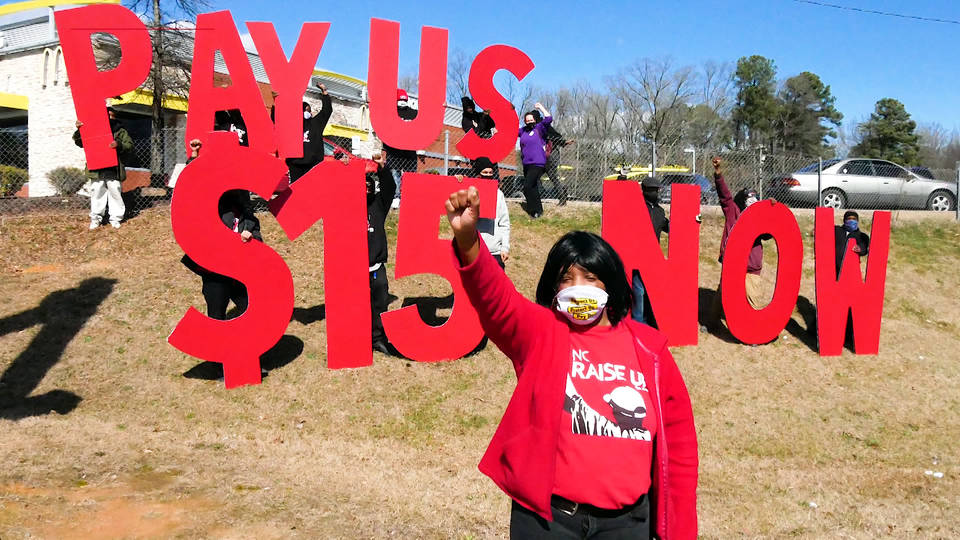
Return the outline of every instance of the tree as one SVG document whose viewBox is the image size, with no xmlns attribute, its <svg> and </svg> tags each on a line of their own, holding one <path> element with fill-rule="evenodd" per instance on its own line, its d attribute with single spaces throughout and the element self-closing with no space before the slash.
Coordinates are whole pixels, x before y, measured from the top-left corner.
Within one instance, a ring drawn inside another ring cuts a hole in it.
<svg viewBox="0 0 960 540">
<path fill-rule="evenodd" d="M 626 143 L 638 146 L 646 140 L 653 140 L 659 145 L 674 145 L 683 138 L 683 119 L 689 99 L 693 96 L 696 79 L 693 68 L 687 66 L 675 67 L 671 58 L 654 59 L 644 58 L 633 63 L 608 82 L 611 92 L 618 101 Z"/>
<path fill-rule="evenodd" d="M 718 150 L 729 145 L 732 138 L 732 134 L 729 121 L 716 111 L 706 102 L 695 106 L 689 107 L 686 112 L 684 122 L 685 142 L 697 148 L 708 150 Z"/>
<path fill-rule="evenodd" d="M 153 177 L 159 177 L 163 171 L 164 143 L 162 135 L 165 124 L 163 101 L 168 94 L 184 98 L 189 97 L 190 76 L 192 57 L 193 39 L 191 34 L 195 29 L 194 25 L 183 21 L 195 20 L 197 15 L 211 4 L 207 0 L 133 0 L 126 2 L 127 7 L 149 22 L 153 54 L 152 66 L 146 85 L 154 93 L 151 107 L 153 132 L 151 154 Z M 116 50 L 115 58 L 119 60 L 120 51 Z"/>
<path fill-rule="evenodd" d="M 775 95 L 775 84 L 776 68 L 773 60 L 757 55 L 742 57 L 738 60 L 734 76 L 734 83 L 737 90 L 736 100 L 732 112 L 735 144 L 739 147 L 744 142 L 752 145 L 769 143 L 772 135 L 773 120 L 777 111 L 777 103 Z"/>
<path fill-rule="evenodd" d="M 835 154 L 829 140 L 838 136 L 837 131 L 829 126 L 839 127 L 844 116 L 834 107 L 835 99 L 831 93 L 829 86 L 823 84 L 818 76 L 810 72 L 804 72 L 786 80 L 779 94 L 780 102 L 775 128 L 781 150 L 796 152 L 811 156 L 816 155 L 831 157 Z"/>
<path fill-rule="evenodd" d="M 729 62 L 718 63 L 709 59 L 701 65 L 697 74 L 699 78 L 700 88 L 699 98 L 701 103 L 707 105 L 717 114 L 722 116 L 729 113 L 733 102 L 733 73 Z"/>
<path fill-rule="evenodd" d="M 462 97 L 469 96 L 469 87 L 468 83 L 471 64 L 470 60 L 462 49 L 456 49 L 448 62 L 447 75 L 447 102 L 453 104 L 459 104 Z"/>
<path fill-rule="evenodd" d="M 870 119 L 859 126 L 858 130 L 862 138 L 860 143 L 851 150 L 852 154 L 864 157 L 890 160 L 902 165 L 908 166 L 917 164 L 919 153 L 919 137 L 915 132 L 917 126 L 901 102 L 891 98 L 883 98 L 876 103 L 874 113 L 871 114 Z"/>
<path fill-rule="evenodd" d="M 919 137 L 920 150 L 918 158 L 919 163 L 930 168 L 943 169 L 954 169 L 960 161 L 960 133 L 956 129 L 948 133 L 946 129 L 938 123 L 919 125 L 916 132 Z"/>
</svg>

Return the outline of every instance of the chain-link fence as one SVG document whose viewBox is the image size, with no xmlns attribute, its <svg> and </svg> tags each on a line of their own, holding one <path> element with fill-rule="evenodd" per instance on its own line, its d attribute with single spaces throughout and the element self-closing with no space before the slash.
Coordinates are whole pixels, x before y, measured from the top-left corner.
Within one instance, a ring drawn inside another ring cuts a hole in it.
<svg viewBox="0 0 960 540">
<path fill-rule="evenodd" d="M 747 187 L 756 191 L 761 198 L 773 198 L 793 207 L 812 207 L 818 204 L 837 208 L 957 210 L 958 169 L 905 168 L 888 161 L 861 158 L 825 159 L 786 152 L 770 152 L 761 147 L 739 150 L 708 148 L 689 145 L 657 146 L 648 141 L 629 146 L 602 139 L 580 139 L 572 143 L 554 145 L 539 182 L 541 198 L 548 201 L 601 201 L 604 181 L 636 180 L 655 175 L 661 182 L 661 202 L 669 203 L 672 184 L 699 184 L 704 206 L 720 203 L 713 179 L 712 157 L 722 158 L 725 177 L 732 194 Z M 82 152 L 77 162 L 37 173 L 28 146 L 27 128 L 23 127 L 0 128 L 0 216 L 59 212 L 88 213 L 93 189 L 91 174 L 83 170 Z M 134 137 L 134 149 L 123 157 L 127 174 L 122 186 L 125 218 L 130 219 L 144 209 L 169 203 L 178 164 L 186 163 L 183 129 L 170 128 L 153 135 Z M 470 176 L 473 172 L 470 161 L 456 154 L 455 143 L 443 152 L 388 152 L 388 167 L 401 172 L 408 171 Z M 500 185 L 507 197 L 523 199 L 525 175 L 520 151 L 499 164 Z M 326 140 L 325 149 L 326 159 L 369 159 L 352 154 L 348 140 Z M 61 143 L 68 149 L 75 149 L 68 133 Z M 307 170 L 293 171 L 294 180 Z"/>
<path fill-rule="evenodd" d="M 686 145 L 657 147 L 652 143 L 629 152 L 607 146 L 598 141 L 578 141 L 553 153 L 539 185 L 542 198 L 562 200 L 564 192 L 569 200 L 600 201 L 604 180 L 637 180 L 655 175 L 661 183 L 661 202 L 669 202 L 671 187 L 675 183 L 694 184 L 701 186 L 701 204 L 716 205 L 719 199 L 714 183 L 712 159 L 717 156 L 722 160 L 725 179 L 731 193 L 747 188 L 755 190 L 760 198 L 772 198 L 792 207 L 830 206 L 836 208 L 885 209 L 903 209 L 947 211 L 957 210 L 958 170 L 915 167 L 909 169 L 885 160 L 855 158 L 845 159 L 824 159 L 785 152 L 772 153 L 760 148 L 740 150 L 700 148 Z M 523 173 L 501 179 L 501 184 L 507 197 L 522 197 Z M 552 181 L 555 172 L 560 182 Z"/>
</svg>

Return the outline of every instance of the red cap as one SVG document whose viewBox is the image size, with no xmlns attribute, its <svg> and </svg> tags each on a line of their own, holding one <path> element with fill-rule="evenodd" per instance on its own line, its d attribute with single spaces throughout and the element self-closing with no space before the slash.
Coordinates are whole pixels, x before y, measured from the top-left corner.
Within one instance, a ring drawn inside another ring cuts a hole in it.
<svg viewBox="0 0 960 540">
<path fill-rule="evenodd" d="M 398 89 L 397 92 L 397 101 L 407 101 L 408 99 L 408 95 L 406 91 L 402 89 Z"/>
</svg>

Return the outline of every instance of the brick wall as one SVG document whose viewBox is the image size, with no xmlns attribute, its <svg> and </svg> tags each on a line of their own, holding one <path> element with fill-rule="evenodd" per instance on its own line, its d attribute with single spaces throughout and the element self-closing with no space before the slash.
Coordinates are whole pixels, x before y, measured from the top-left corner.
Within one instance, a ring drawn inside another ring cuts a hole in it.
<svg viewBox="0 0 960 540">
<path fill-rule="evenodd" d="M 46 176 L 49 171 L 60 166 L 83 167 L 85 162 L 82 149 L 74 145 L 72 138 L 76 116 L 70 88 L 67 82 L 66 71 L 61 62 L 58 78 L 55 82 L 55 71 L 56 51 L 52 49 L 47 68 L 47 85 L 43 86 L 43 48 L 31 51 L 5 56 L 0 60 L 0 79 L 6 83 L 5 92 L 27 96 L 29 100 L 28 119 L 28 136 L 29 140 L 28 165 L 30 176 L 28 190 L 29 196 L 42 196 L 56 194 Z"/>
</svg>

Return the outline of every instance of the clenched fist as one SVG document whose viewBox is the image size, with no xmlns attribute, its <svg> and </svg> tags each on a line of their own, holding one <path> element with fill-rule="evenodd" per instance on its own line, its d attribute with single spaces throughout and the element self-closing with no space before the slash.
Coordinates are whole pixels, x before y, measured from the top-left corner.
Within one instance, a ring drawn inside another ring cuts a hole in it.
<svg viewBox="0 0 960 540">
<path fill-rule="evenodd" d="M 472 263 L 477 257 L 479 252 L 478 237 L 476 229 L 480 215 L 479 194 L 475 187 L 471 186 L 467 189 L 454 192 L 445 203 L 447 215 L 456 240 L 461 260 L 466 265 Z"/>
</svg>

